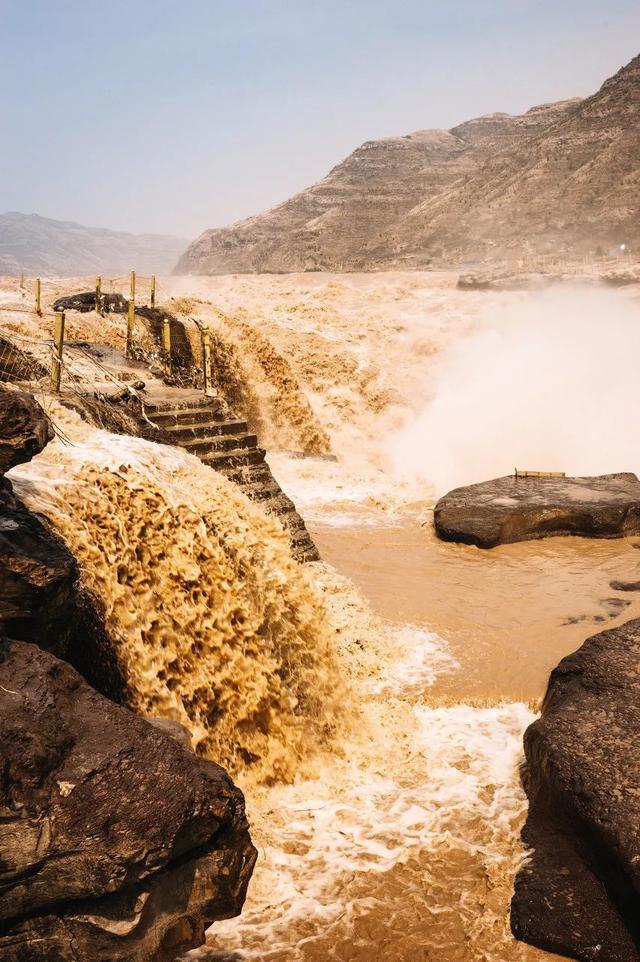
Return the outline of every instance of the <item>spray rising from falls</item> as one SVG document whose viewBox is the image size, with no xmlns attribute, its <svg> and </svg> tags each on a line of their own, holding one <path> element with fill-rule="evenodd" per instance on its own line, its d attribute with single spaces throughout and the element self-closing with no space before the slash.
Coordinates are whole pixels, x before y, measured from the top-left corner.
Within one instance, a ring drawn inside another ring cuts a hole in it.
<svg viewBox="0 0 640 962">
<path fill-rule="evenodd" d="M 86 425 L 76 415 L 56 406 L 52 414 L 72 443 L 53 442 L 40 457 L 16 470 L 11 477 L 18 495 L 33 510 L 45 515 L 66 541 L 79 562 L 86 586 L 104 604 L 106 627 L 128 683 L 132 706 L 142 714 L 173 718 L 190 728 L 198 749 L 234 771 L 246 766 L 266 778 L 291 778 L 307 748 L 328 734 L 335 724 L 340 685 L 322 604 L 303 569 L 292 560 L 286 538 L 277 522 L 268 518 L 230 483 L 186 453 L 133 438 L 114 436 Z"/>
<path fill-rule="evenodd" d="M 437 495 L 458 486 L 512 473 L 514 468 L 567 471 L 578 476 L 640 469 L 640 429 L 636 361 L 640 348 L 640 310 L 638 302 L 617 292 L 582 288 L 563 288 L 532 295 L 520 303 L 493 304 L 493 315 L 477 332 L 453 345 L 439 358 L 430 401 L 389 446 L 398 477 L 428 487 Z"/>
</svg>

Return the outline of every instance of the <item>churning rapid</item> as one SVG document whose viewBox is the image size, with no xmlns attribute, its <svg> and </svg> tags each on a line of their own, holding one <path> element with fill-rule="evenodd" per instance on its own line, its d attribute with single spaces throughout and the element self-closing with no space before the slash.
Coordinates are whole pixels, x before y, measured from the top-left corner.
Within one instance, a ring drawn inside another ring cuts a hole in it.
<svg viewBox="0 0 640 962">
<path fill-rule="evenodd" d="M 190 728 L 197 750 L 214 758 L 233 771 L 255 768 L 266 779 L 291 779 L 306 742 L 318 742 L 338 723 L 340 687 L 322 605 L 304 570 L 291 559 L 288 543 L 278 523 L 264 515 L 230 483 L 187 453 L 129 437 L 116 436 L 86 425 L 78 416 L 55 404 L 48 412 L 64 436 L 13 476 L 15 489 L 31 510 L 48 516 L 80 562 L 86 588 L 104 604 L 106 625 L 118 659 L 124 667 L 133 706 L 143 715 L 171 717 Z"/>
<path fill-rule="evenodd" d="M 189 726 L 198 749 L 230 768 L 244 789 L 260 855 L 243 915 L 213 927 L 206 947 L 189 956 L 202 962 L 325 962 L 329 957 L 347 962 L 531 962 L 552 957 L 513 941 L 507 917 L 513 877 L 525 854 L 518 839 L 527 806 L 518 776 L 523 731 L 533 718 L 551 667 L 599 627 L 640 615 L 639 602 L 614 595 L 608 580 L 636 575 L 640 554 L 629 540 L 598 543 L 567 539 L 502 547 L 490 553 L 437 542 L 430 530 L 430 509 L 444 485 L 474 481 L 520 467 L 577 470 L 635 469 L 610 459 L 631 449 L 637 425 L 624 422 L 627 388 L 607 382 L 598 390 L 602 424 L 616 427 L 568 447 L 564 425 L 574 424 L 577 440 L 591 411 L 594 374 L 580 365 L 579 320 L 585 316 L 590 337 L 621 338 L 637 317 L 638 303 L 622 293 L 493 294 L 456 292 L 447 276 L 387 275 L 340 277 L 314 275 L 173 280 L 176 305 L 214 327 L 218 390 L 261 428 L 275 473 L 308 521 L 325 561 L 301 567 L 292 562 L 280 527 L 219 476 L 185 453 L 97 430 L 57 406 L 50 414 L 65 434 L 31 462 L 10 472 L 17 492 L 30 508 L 47 516 L 75 552 L 87 587 L 103 601 L 112 644 L 128 671 L 135 706 L 143 714 L 171 717 Z M 558 373 L 550 382 L 563 417 L 551 420 L 540 381 L 545 368 Z M 569 399 L 560 401 L 562 367 L 571 372 Z M 514 381 L 501 373 L 512 355 L 519 372 Z"/>
</svg>

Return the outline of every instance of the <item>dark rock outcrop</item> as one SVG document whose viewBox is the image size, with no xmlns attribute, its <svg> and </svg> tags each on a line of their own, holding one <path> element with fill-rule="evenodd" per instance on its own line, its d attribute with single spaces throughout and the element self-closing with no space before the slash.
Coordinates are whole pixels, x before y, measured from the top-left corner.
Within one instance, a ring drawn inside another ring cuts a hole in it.
<svg viewBox="0 0 640 962">
<path fill-rule="evenodd" d="M 526 766 L 523 780 L 529 800 L 529 812 L 522 841 L 534 852 L 517 876 L 511 911 L 512 928 L 516 937 L 531 944 L 585 962 L 638 962 L 640 958 L 640 767 L 636 740 L 640 729 L 640 619 L 589 638 L 578 651 L 564 659 L 552 673 L 541 716 L 525 733 Z"/>
<path fill-rule="evenodd" d="M 53 310 L 58 312 L 63 311 L 76 311 L 86 313 L 96 310 L 96 294 L 95 290 L 86 292 L 81 292 L 60 297 L 53 303 Z M 128 309 L 128 300 L 122 295 L 118 293 L 103 293 L 101 299 L 101 307 L 104 313 L 126 313 Z"/>
<path fill-rule="evenodd" d="M 560 535 L 572 535 L 599 538 L 614 538 L 640 533 L 640 482 L 634 473 L 621 473 L 594 477 L 576 478 L 517 478 L 509 476 L 453 490 L 437 503 L 434 514 L 435 529 L 440 539 L 475 545 L 482 548 L 490 548 L 501 544 Z"/>
<path fill-rule="evenodd" d="M 85 678 L 111 696 L 124 698 L 126 684 L 104 631 L 98 608 L 79 591 L 77 565 L 64 544 L 18 502 L 7 479 L 0 474 L 0 875 L 0 962 L 166 962 L 203 941 L 205 928 L 214 920 L 239 913 L 256 856 L 246 826 L 243 797 L 221 768 L 186 751 L 190 738 L 182 726 L 169 720 L 144 721 L 92 689 Z M 0 470 L 5 471 L 37 454 L 53 435 L 47 417 L 30 395 L 4 390 L 0 392 Z M 54 655 L 73 661 L 85 677 L 64 661 Z"/>
<path fill-rule="evenodd" d="M 35 454 L 39 453 L 54 436 L 50 422 L 42 409 L 31 395 L 18 391 L 0 390 L 0 476 L 4 476 L 6 472 L 16 465 L 29 461 Z"/>
<path fill-rule="evenodd" d="M 12 638 L 36 643 L 73 664 L 99 691 L 119 701 L 125 700 L 126 683 L 114 652 L 104 631 L 98 603 L 81 589 L 77 564 L 63 541 L 18 501 L 4 472 L 38 454 L 53 436 L 51 425 L 43 410 L 31 395 L 17 391 L 0 389 L 0 627 Z"/>
<path fill-rule="evenodd" d="M 628 592 L 635 591 L 640 591 L 640 581 L 630 582 L 622 581 L 618 580 L 614 580 L 610 582 L 610 587 L 615 590 Z"/>
<path fill-rule="evenodd" d="M 0 747 L 0 962 L 163 962 L 204 941 L 204 929 L 213 921 L 239 913 L 256 855 L 249 836 L 242 795 L 221 768 L 186 751 L 172 737 L 96 693 L 70 666 L 33 645 L 6 640 L 0 644 L 0 710 L 3 732 Z"/>
<path fill-rule="evenodd" d="M 30 394 L 0 389 L 0 622 L 11 635 L 26 640 L 42 637 L 55 638 L 55 653 L 64 655 L 69 627 L 68 617 L 78 570 L 74 560 L 62 542 L 47 530 L 42 523 L 18 502 L 4 474 L 14 466 L 27 461 L 42 450 L 53 436 L 51 425 L 44 412 Z"/>
</svg>

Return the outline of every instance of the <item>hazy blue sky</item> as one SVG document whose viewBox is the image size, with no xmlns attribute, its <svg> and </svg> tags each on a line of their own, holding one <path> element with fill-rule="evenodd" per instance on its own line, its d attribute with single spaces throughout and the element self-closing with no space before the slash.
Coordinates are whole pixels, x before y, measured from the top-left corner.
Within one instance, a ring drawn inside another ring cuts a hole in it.
<svg viewBox="0 0 640 962">
<path fill-rule="evenodd" d="M 362 141 L 426 127 L 448 127 L 478 114 L 500 110 L 519 112 L 538 102 L 594 92 L 601 82 L 640 51 L 640 0 L 231 0 L 0 0 L 0 133 L 0 210 L 16 210 L 118 229 L 177 233 L 190 238 L 204 229 L 261 211 L 318 179 Z"/>
</svg>

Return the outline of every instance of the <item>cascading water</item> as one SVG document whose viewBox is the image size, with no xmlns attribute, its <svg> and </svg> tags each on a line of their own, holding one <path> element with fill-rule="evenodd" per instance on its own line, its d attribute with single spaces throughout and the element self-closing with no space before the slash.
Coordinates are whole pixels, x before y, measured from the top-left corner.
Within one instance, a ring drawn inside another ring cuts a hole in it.
<svg viewBox="0 0 640 962">
<path fill-rule="evenodd" d="M 46 516 L 68 544 L 80 564 L 85 585 L 104 605 L 107 630 L 128 681 L 133 706 L 144 715 L 160 715 L 178 720 L 190 729 L 197 748 L 234 771 L 248 767 L 267 779 L 293 777 L 305 748 L 330 735 L 339 718 L 340 683 L 322 604 L 303 569 L 291 559 L 288 542 L 278 523 L 250 503 L 234 485 L 183 451 L 101 431 L 82 422 L 78 416 L 55 404 L 51 415 L 70 442 L 54 441 L 43 454 L 11 475 L 15 490 L 30 509 Z"/>
<path fill-rule="evenodd" d="M 444 388 L 442 356 L 450 344 L 491 328 L 498 306 L 505 337 L 530 295 L 464 294 L 411 277 L 193 280 L 201 297 L 207 284 L 231 314 L 243 302 L 290 371 L 341 462 L 269 457 L 276 472 L 312 524 L 324 557 L 354 579 L 367 598 L 328 564 L 294 566 L 277 526 L 215 474 L 183 453 L 96 431 L 58 410 L 73 446 L 54 445 L 11 475 L 20 496 L 57 526 L 80 560 L 85 580 L 105 601 L 113 642 L 134 681 L 138 710 L 178 718 L 194 731 L 199 749 L 231 767 L 245 790 L 260 856 L 242 918 L 214 926 L 207 947 L 194 953 L 202 961 L 365 962 L 530 962 L 551 957 L 515 942 L 509 932 L 508 909 L 513 877 L 524 856 L 518 835 L 526 804 L 518 776 L 522 738 L 551 666 L 605 620 L 609 625 L 638 613 L 633 598 L 612 606 L 608 584 L 640 560 L 631 543 L 577 544 L 571 539 L 497 549 L 489 556 L 471 548 L 438 544 L 429 534 L 428 502 L 446 432 L 435 434 L 437 445 L 418 428 Z M 258 391 L 258 368 L 243 368 L 236 348 L 229 369 L 245 392 Z M 399 472 L 395 431 L 408 447 Z M 202 302 L 188 309 L 213 317 L 220 312 Z"/>
<path fill-rule="evenodd" d="M 322 426 L 285 357 L 275 349 L 270 340 L 242 317 L 225 314 L 206 301 L 174 299 L 173 306 L 183 313 L 191 314 L 208 327 L 211 337 L 211 364 L 212 386 L 238 416 L 246 418 L 252 430 L 258 433 L 262 444 L 270 448 L 294 450 L 312 454 L 329 454 L 331 449 L 329 437 Z M 202 364 L 201 338 L 194 325 L 188 323 L 187 330 L 191 340 L 194 357 Z"/>
</svg>

